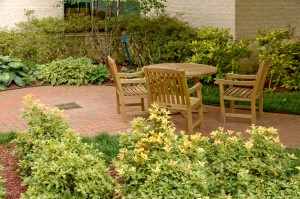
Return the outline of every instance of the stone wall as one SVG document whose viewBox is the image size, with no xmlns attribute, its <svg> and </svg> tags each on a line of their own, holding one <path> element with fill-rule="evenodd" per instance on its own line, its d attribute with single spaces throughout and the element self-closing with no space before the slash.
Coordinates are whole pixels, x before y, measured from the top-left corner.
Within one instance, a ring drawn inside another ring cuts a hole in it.
<svg viewBox="0 0 300 199">
<path fill-rule="evenodd" d="M 230 28 L 232 34 L 236 33 L 235 32 L 235 0 L 167 0 L 166 6 L 167 6 L 166 10 L 170 13 L 174 14 L 181 13 L 183 19 L 189 22 L 192 26 L 197 27 L 212 25 L 212 26 L 226 28 Z"/>
<path fill-rule="evenodd" d="M 296 34 L 300 36 L 300 0 L 236 0 L 236 33 L 235 35 L 237 39 L 250 39 L 254 37 L 258 30 L 272 30 L 285 28 L 289 25 L 296 28 Z"/>
<path fill-rule="evenodd" d="M 63 16 L 63 6 L 59 4 L 59 0 L 0 0 L 0 28 L 11 28 L 15 26 L 15 23 L 17 23 L 21 21 L 27 21 L 27 17 L 23 14 L 25 13 L 24 9 L 29 10 L 34 10 L 34 16 L 38 18 L 48 17 L 49 16 L 56 17 Z"/>
</svg>

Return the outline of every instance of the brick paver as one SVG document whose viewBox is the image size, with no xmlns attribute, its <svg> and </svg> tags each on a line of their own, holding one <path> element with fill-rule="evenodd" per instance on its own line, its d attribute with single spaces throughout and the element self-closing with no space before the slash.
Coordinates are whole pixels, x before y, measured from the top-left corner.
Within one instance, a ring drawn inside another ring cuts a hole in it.
<svg viewBox="0 0 300 199">
<path fill-rule="evenodd" d="M 86 86 L 56 86 L 58 87 L 46 86 L 25 88 L 5 91 L 0 92 L 0 104 L 1 108 L 0 119 L 0 132 L 17 131 L 27 129 L 26 121 L 20 117 L 20 111 L 24 106 L 22 102 L 23 95 L 32 94 L 34 99 L 40 99 L 42 103 L 49 107 L 54 107 L 54 105 L 74 102 L 82 108 L 66 110 L 63 111 L 71 125 L 78 134 L 88 136 L 93 136 L 104 131 L 113 134 L 117 134 L 130 128 L 130 122 L 134 117 L 128 118 L 127 123 L 123 123 L 121 115 L 117 114 L 116 107 L 116 103 L 115 90 L 114 86 L 104 85 L 102 86 L 92 85 Z M 268 127 L 273 127 L 278 129 L 281 142 L 286 146 L 300 147 L 300 115 L 281 114 L 273 113 L 264 113 L 263 117 L 257 119 L 257 125 Z M 206 135 L 220 127 L 222 127 L 226 130 L 231 130 L 243 132 L 250 127 L 250 120 L 244 119 L 228 118 L 226 123 L 220 123 L 220 116 L 219 107 L 205 105 L 204 122 L 204 128 L 194 130 Z M 175 125 L 177 130 L 185 130 L 187 133 L 186 121 L 180 114 L 171 115 L 171 120 Z"/>
</svg>

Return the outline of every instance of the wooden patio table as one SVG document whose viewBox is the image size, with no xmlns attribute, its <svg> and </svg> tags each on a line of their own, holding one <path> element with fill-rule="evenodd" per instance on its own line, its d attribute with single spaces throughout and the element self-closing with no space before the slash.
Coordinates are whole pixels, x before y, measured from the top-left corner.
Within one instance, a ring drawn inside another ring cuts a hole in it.
<svg viewBox="0 0 300 199">
<path fill-rule="evenodd" d="M 162 63 L 158 64 L 149 65 L 146 67 L 152 68 L 150 67 L 161 68 L 166 68 L 181 69 L 185 70 L 187 78 L 188 77 L 193 77 L 194 83 L 195 84 L 199 82 L 200 81 L 200 77 L 217 73 L 217 68 L 213 66 L 209 65 L 202 64 L 186 63 Z"/>
</svg>

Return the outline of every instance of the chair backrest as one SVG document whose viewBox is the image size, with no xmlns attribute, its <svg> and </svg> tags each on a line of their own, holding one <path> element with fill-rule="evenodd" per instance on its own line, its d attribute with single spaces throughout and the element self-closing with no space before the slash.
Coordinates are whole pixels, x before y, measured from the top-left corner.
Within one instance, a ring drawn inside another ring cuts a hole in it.
<svg viewBox="0 0 300 199">
<path fill-rule="evenodd" d="M 148 93 L 148 99 L 150 103 L 154 102 L 163 107 L 178 109 L 185 110 L 187 106 L 190 106 L 190 98 L 189 98 L 187 82 L 185 72 L 184 70 L 165 68 L 144 67 L 144 70 L 146 81 Z"/>
<path fill-rule="evenodd" d="M 269 69 L 271 64 L 271 58 L 269 58 L 267 59 L 262 61 L 259 66 L 257 73 L 257 77 L 256 82 L 254 88 L 255 93 L 258 94 L 263 91 L 264 86 L 265 82 L 268 72 Z"/>
<path fill-rule="evenodd" d="M 117 90 L 119 90 L 119 92 L 122 92 L 122 89 L 121 82 L 118 72 L 115 60 L 113 59 L 109 56 L 107 56 L 108 64 L 110 68 L 111 73 L 115 83 Z"/>
</svg>

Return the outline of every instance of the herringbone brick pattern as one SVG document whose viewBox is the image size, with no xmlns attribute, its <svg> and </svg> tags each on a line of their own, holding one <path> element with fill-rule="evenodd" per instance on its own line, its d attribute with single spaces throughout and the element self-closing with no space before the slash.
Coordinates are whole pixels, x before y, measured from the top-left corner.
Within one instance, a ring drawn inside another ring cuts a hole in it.
<svg viewBox="0 0 300 199">
<path fill-rule="evenodd" d="M 40 99 L 42 103 L 49 107 L 54 107 L 55 105 L 75 102 L 80 108 L 64 110 L 63 113 L 71 124 L 72 128 L 81 135 L 92 136 L 104 131 L 114 135 L 131 128 L 130 122 L 134 117 L 128 118 L 127 123 L 123 123 L 121 115 L 117 114 L 116 107 L 116 103 L 115 90 L 114 86 L 106 85 L 100 86 L 92 85 L 86 86 L 56 86 L 58 87 L 46 86 L 25 88 L 5 91 L 0 92 L 0 105 L 1 109 L 0 116 L 0 132 L 25 130 L 28 128 L 25 120 L 20 117 L 20 111 L 24 106 L 21 99 L 26 95 L 32 94 L 34 99 Z M 273 127 L 278 129 L 281 142 L 286 146 L 300 147 L 300 115 L 296 115 L 272 113 L 264 113 L 263 117 L 257 119 L 257 125 L 268 127 Z M 243 132 L 250 127 L 250 120 L 244 119 L 229 118 L 225 123 L 220 123 L 220 116 L 219 107 L 205 105 L 204 122 L 204 128 L 194 130 L 206 135 L 220 127 L 230 130 Z M 171 115 L 171 121 L 174 123 L 177 130 L 184 130 L 187 132 L 186 120 L 179 114 Z M 138 107 L 130 107 L 134 109 Z"/>
</svg>

